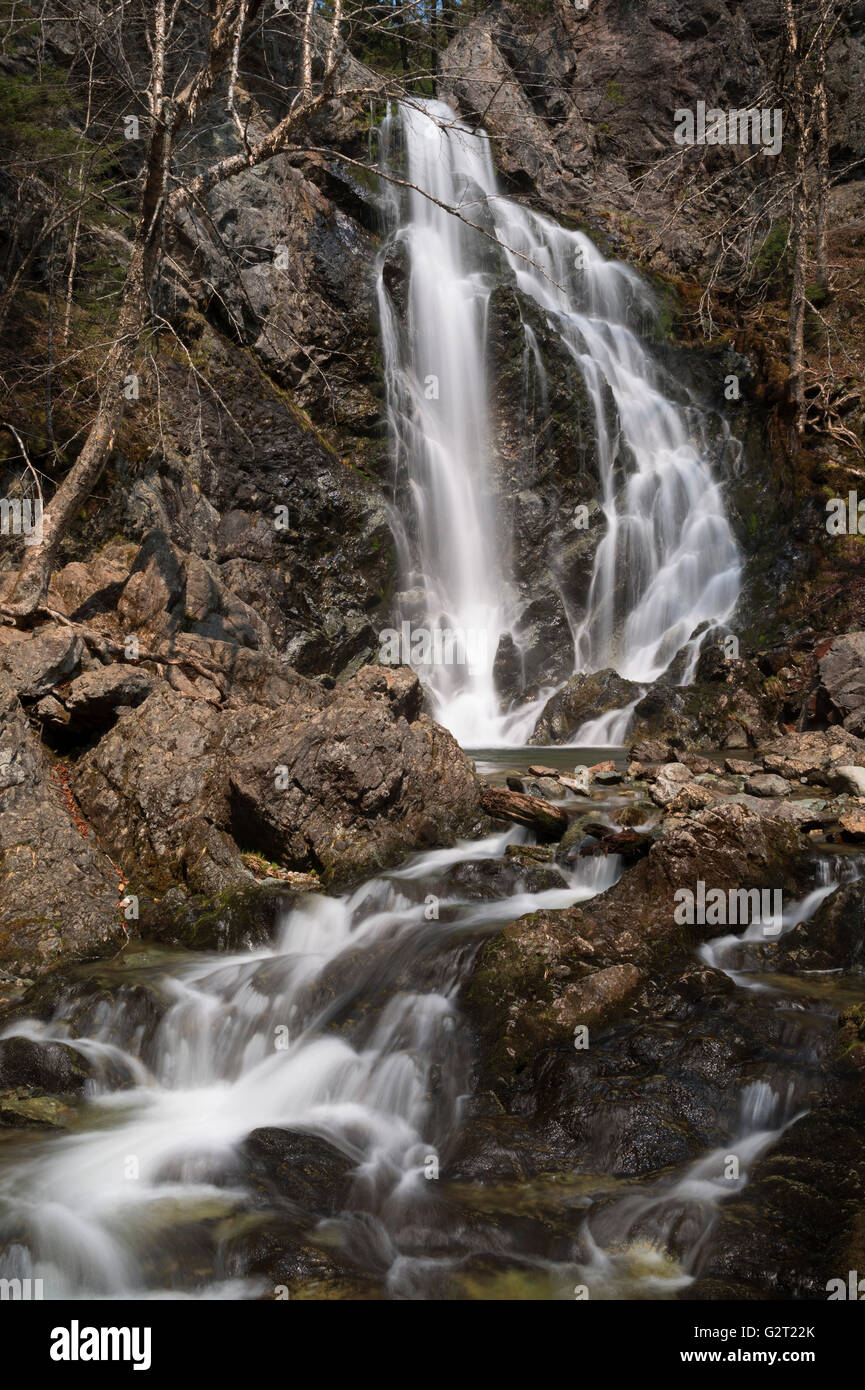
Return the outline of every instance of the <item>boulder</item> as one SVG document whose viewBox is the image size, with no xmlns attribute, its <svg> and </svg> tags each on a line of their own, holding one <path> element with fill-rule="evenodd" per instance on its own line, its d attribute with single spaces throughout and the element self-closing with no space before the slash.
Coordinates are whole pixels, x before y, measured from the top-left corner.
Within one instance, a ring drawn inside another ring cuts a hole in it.
<svg viewBox="0 0 865 1390">
<path fill-rule="evenodd" d="M 787 973 L 803 971 L 847 970 L 861 965 L 865 948 L 865 895 L 861 881 L 841 885 L 822 902 L 812 916 L 787 932 L 776 942 L 762 948 L 761 955 L 769 968 Z"/>
<path fill-rule="evenodd" d="M 254 1190 L 269 1200 L 275 1198 L 300 1208 L 310 1216 L 321 1216 L 334 1213 L 345 1205 L 353 1166 L 350 1160 L 326 1140 L 315 1135 L 289 1129 L 268 1127 L 255 1130 L 245 1140 L 241 1150 L 241 1159 L 249 1164 L 249 1180 Z"/>
<path fill-rule="evenodd" d="M 853 766 L 865 768 L 865 741 L 838 725 L 824 731 L 816 730 L 787 734 L 768 743 L 764 748 L 764 760 L 767 766 L 772 758 L 772 770 L 782 775 L 804 777 L 810 782 L 826 783 L 828 774 L 838 766 L 848 767 Z"/>
<path fill-rule="evenodd" d="M 673 745 L 665 739 L 655 738 L 641 738 L 634 741 L 631 745 L 628 752 L 629 760 L 642 764 L 663 764 L 668 762 L 674 753 Z"/>
<path fill-rule="evenodd" d="M 818 714 L 841 723 L 848 731 L 857 736 L 865 736 L 865 632 L 850 632 L 835 638 L 819 662 Z"/>
<path fill-rule="evenodd" d="M 423 697 L 416 675 L 406 669 L 367 668 L 329 693 L 261 656 L 254 661 L 258 684 L 236 685 L 224 708 L 189 699 L 162 685 L 136 711 L 123 711 L 113 729 L 77 763 L 73 785 L 83 807 L 127 871 L 145 877 L 156 889 L 182 884 L 195 893 L 210 894 L 252 886 L 255 879 L 240 857 L 253 850 L 287 870 L 319 870 L 327 883 L 348 881 L 384 867 L 411 850 L 452 840 L 480 825 L 478 786 L 470 765 L 450 735 L 418 712 Z M 249 699 L 275 680 L 284 699 L 276 708 Z"/>
<path fill-rule="evenodd" d="M 858 797 L 865 797 L 865 767 L 858 767 L 850 765 L 839 765 L 831 769 L 826 778 L 827 784 L 832 790 Z"/>
<path fill-rule="evenodd" d="M 534 746 L 568 742 L 584 723 L 610 710 L 628 705 L 642 694 L 642 687 L 625 680 L 611 669 L 586 675 L 576 675 L 546 703 L 530 741 Z"/>
<path fill-rule="evenodd" d="M 483 1040 L 484 1076 L 493 1092 L 506 1099 L 528 1067 L 534 1066 L 547 1049 L 572 1046 L 573 1010 L 561 1000 L 567 998 L 592 1011 L 594 1035 L 607 1030 L 641 985 L 634 971 L 618 972 L 593 987 L 584 983 L 598 972 L 624 964 L 650 977 L 669 961 L 690 962 L 696 939 L 726 930 L 722 927 L 684 927 L 675 921 L 676 889 L 696 890 L 699 881 L 723 890 L 769 886 L 796 895 L 808 882 L 808 859 L 795 824 L 764 812 L 759 803 L 755 810 L 734 804 L 716 805 L 698 812 L 665 835 L 607 891 L 581 905 L 557 912 L 538 911 L 511 923 L 481 944 L 460 1002 Z"/>
<path fill-rule="evenodd" d="M 57 1041 L 43 1042 L 19 1035 L 0 1039 L 0 1088 L 28 1088 L 55 1095 L 83 1093 L 93 1070 L 82 1055 L 73 1048 Z"/>
<path fill-rule="evenodd" d="M 734 758 L 727 758 L 725 761 L 725 767 L 727 771 L 736 776 L 741 776 L 746 777 L 758 774 L 762 771 L 762 764 L 753 761 Z"/>
<path fill-rule="evenodd" d="M 782 777 L 769 773 L 758 773 L 748 778 L 745 784 L 745 792 L 750 795 L 761 797 L 782 797 L 790 794 L 791 788 L 790 783 Z"/>
</svg>

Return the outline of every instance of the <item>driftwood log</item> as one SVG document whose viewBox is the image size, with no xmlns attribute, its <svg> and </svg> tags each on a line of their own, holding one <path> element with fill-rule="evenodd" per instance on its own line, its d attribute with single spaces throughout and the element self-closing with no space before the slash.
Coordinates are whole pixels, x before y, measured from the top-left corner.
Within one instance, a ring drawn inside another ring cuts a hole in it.
<svg viewBox="0 0 865 1390">
<path fill-rule="evenodd" d="M 568 816 L 561 808 L 543 799 L 503 788 L 483 787 L 480 806 L 492 817 L 515 822 L 534 830 L 541 840 L 559 840 L 568 828 Z"/>
</svg>

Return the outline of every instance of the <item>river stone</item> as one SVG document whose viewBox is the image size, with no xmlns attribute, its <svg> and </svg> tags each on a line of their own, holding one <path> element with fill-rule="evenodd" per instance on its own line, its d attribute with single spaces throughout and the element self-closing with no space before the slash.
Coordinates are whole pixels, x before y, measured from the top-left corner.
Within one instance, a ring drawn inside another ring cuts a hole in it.
<svg viewBox="0 0 865 1390">
<path fill-rule="evenodd" d="M 54 1096 L 42 1095 L 22 1095 L 16 1090 L 0 1091 L 0 1126 L 13 1128 L 68 1129 L 75 1118 L 76 1110 Z"/>
<path fill-rule="evenodd" d="M 808 760 L 803 758 L 785 757 L 770 753 L 766 753 L 763 757 L 763 764 L 765 771 L 777 774 L 790 780 L 798 779 L 807 782 L 810 770 Z"/>
<path fill-rule="evenodd" d="M 549 864 L 554 860 L 555 852 L 554 846 L 534 845 L 511 845 L 506 846 L 505 852 L 506 858 L 533 863 Z"/>
<path fill-rule="evenodd" d="M 726 770 L 734 775 L 747 777 L 758 774 L 763 770 L 761 764 L 752 761 L 733 758 L 727 758 L 725 761 Z"/>
<path fill-rule="evenodd" d="M 787 780 L 775 774 L 758 773 L 748 778 L 745 784 L 745 793 L 754 796 L 771 798 L 787 796 L 791 790 L 791 785 Z"/>
<path fill-rule="evenodd" d="M 573 794 L 590 798 L 591 794 L 588 783 L 588 778 L 577 779 L 562 775 L 559 780 L 561 785 Z"/>
<path fill-rule="evenodd" d="M 676 762 L 663 765 L 657 771 L 656 775 L 658 779 L 674 782 L 684 783 L 691 781 L 694 775 L 690 767 L 683 763 Z"/>
<path fill-rule="evenodd" d="M 345 1206 L 350 1185 L 353 1163 L 330 1142 L 309 1133 L 275 1127 L 265 1127 L 252 1131 L 242 1145 L 241 1156 L 250 1161 L 250 1181 L 260 1193 L 287 1201 L 310 1214 L 322 1215 L 335 1212 Z"/>
<path fill-rule="evenodd" d="M 702 786 L 694 780 L 679 786 L 677 795 L 665 807 L 668 815 L 678 815 L 707 807 L 715 803 L 719 799 L 716 790 Z"/>
<path fill-rule="evenodd" d="M 539 777 L 525 782 L 522 789 L 529 795 L 554 800 L 562 799 L 565 794 L 565 790 L 559 780 L 548 777 Z"/>
<path fill-rule="evenodd" d="M 664 778 L 660 778 L 650 784 L 649 789 L 649 796 L 654 803 L 664 809 L 669 808 L 678 796 L 682 788 L 682 783 L 668 780 Z"/>
<path fill-rule="evenodd" d="M 601 787 L 617 785 L 623 781 L 623 774 L 615 768 L 611 769 L 605 769 L 594 774 L 593 780 L 595 784 Z"/>
<path fill-rule="evenodd" d="M 0 1040 L 0 1087 L 6 1088 L 23 1087 L 58 1095 L 83 1093 L 93 1071 L 92 1067 L 76 1049 L 56 1041 L 44 1042 L 17 1035 Z"/>
<path fill-rule="evenodd" d="M 674 752 L 672 745 L 668 741 L 658 738 L 641 738 L 632 743 L 628 752 L 629 759 L 640 764 L 666 764 Z"/>
<path fill-rule="evenodd" d="M 865 768 L 850 765 L 834 767 L 827 775 L 827 785 L 834 791 L 846 792 L 854 796 L 865 796 Z"/>
</svg>

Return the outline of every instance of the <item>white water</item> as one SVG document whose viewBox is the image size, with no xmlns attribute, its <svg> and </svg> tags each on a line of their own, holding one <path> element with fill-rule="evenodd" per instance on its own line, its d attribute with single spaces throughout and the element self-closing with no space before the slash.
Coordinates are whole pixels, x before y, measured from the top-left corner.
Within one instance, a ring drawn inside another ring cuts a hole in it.
<svg viewBox="0 0 865 1390">
<path fill-rule="evenodd" d="M 385 356 L 389 424 L 397 466 L 406 472 L 413 515 L 396 524 L 407 591 L 400 614 L 433 631 L 443 627 L 469 634 L 476 660 L 467 665 L 414 661 L 434 695 L 438 718 L 468 747 L 523 741 L 533 728 L 544 699 L 503 716 L 493 682 L 492 666 L 500 634 L 514 631 L 514 594 L 509 585 L 509 542 L 496 502 L 490 473 L 486 326 L 490 292 L 504 272 L 540 310 L 578 368 L 593 408 L 604 533 L 597 550 L 589 590 L 570 611 L 576 672 L 613 667 L 633 682 L 652 682 L 682 653 L 682 679 L 691 680 L 705 631 L 730 619 L 739 596 L 740 556 L 700 436 L 700 412 L 674 403 L 637 329 L 657 314 L 646 284 L 629 266 L 605 259 L 586 236 L 557 225 L 498 194 L 487 137 L 466 127 L 445 104 L 429 101 L 401 107 L 382 127 L 383 167 L 393 170 L 395 131 L 402 133 L 408 181 L 488 232 L 494 243 L 415 190 L 402 199 L 389 187 L 388 207 L 397 224 L 388 247 L 403 244 L 410 268 L 406 322 L 395 311 L 381 270 L 379 296 Z M 605 736 L 624 737 L 630 710 L 604 724 Z M 545 393 L 544 367 L 530 328 L 527 339 Z M 433 377 L 438 381 L 438 395 L 429 396 Z"/>
<path fill-rule="evenodd" d="M 822 905 L 840 886 L 858 881 L 865 875 L 865 859 L 858 854 L 848 858 L 820 859 L 816 865 L 817 884 L 805 897 L 788 905 L 781 915 L 780 924 L 772 918 L 755 917 L 742 934 L 731 933 L 703 943 L 698 949 L 698 955 L 706 964 L 724 971 L 737 984 L 748 989 L 762 991 L 772 987 L 763 982 L 751 979 L 745 971 L 746 967 L 761 969 L 764 965 L 759 948 L 765 947 L 767 942 L 776 941 L 802 923 L 810 920 Z"/>
<path fill-rule="evenodd" d="M 343 899 L 311 895 L 285 917 L 275 948 L 231 956 L 182 956 L 152 969 L 149 981 L 172 1000 L 144 1054 L 123 1002 L 105 1003 L 95 1035 L 78 1041 L 70 1031 L 68 1002 L 50 1024 L 32 1020 L 10 1024 L 5 1033 L 69 1042 L 90 1059 L 114 1065 L 97 1086 L 80 1131 L 28 1144 L 24 1158 L 4 1164 L 0 1191 L 0 1276 L 43 1278 L 46 1298 L 183 1296 L 175 1283 L 159 1284 L 159 1255 L 170 1261 L 176 1236 L 196 1222 L 244 1220 L 252 1204 L 235 1156 L 250 1131 L 263 1126 L 295 1128 L 327 1138 L 351 1160 L 354 1175 L 349 1209 L 336 1221 L 334 1238 L 351 1239 L 372 1267 L 389 1269 L 388 1288 L 395 1294 L 418 1276 L 414 1256 L 400 1249 L 400 1228 L 436 1230 L 435 1184 L 424 1179 L 424 1165 L 456 1128 L 461 1093 L 467 1086 L 464 1028 L 455 1003 L 468 941 L 530 911 L 567 907 L 611 886 L 622 867 L 615 858 L 582 861 L 565 887 L 532 894 L 518 891 L 497 901 L 471 903 L 442 896 L 439 920 L 426 918 L 427 892 L 444 872 L 460 862 L 498 857 L 521 831 L 419 856 L 400 871 L 371 880 Z M 261 1281 L 227 1277 L 194 1288 L 195 1296 L 237 1298 L 261 1294 Z M 378 1006 L 348 1031 L 331 1026 L 362 985 Z M 442 1071 L 441 1094 L 431 1100 L 432 1068 Z M 416 985 L 397 982 L 405 970 L 415 970 Z"/>
<path fill-rule="evenodd" d="M 798 1076 L 750 1081 L 742 1089 L 738 1104 L 738 1118 L 728 1141 L 685 1166 L 679 1174 L 656 1180 L 588 1214 L 582 1233 L 586 1256 L 576 1276 L 589 1285 L 595 1298 L 670 1297 L 700 1274 L 700 1262 L 716 1224 L 721 1202 L 746 1187 L 756 1162 L 771 1149 L 786 1130 L 806 1113 L 797 1091 Z M 783 935 L 814 916 L 824 901 L 842 885 L 862 879 L 865 863 L 859 855 L 848 859 L 818 860 L 816 887 L 784 910 L 779 928 L 773 918 L 757 918 L 739 935 L 727 935 L 699 945 L 697 955 L 711 967 L 724 970 L 738 987 L 776 997 L 780 1007 L 786 1002 L 783 992 L 730 968 L 731 961 L 747 960 L 750 948 Z M 767 938 L 764 928 L 770 927 L 773 937 Z"/>
<path fill-rule="evenodd" d="M 689 1284 L 717 1219 L 719 1203 L 746 1187 L 755 1163 L 775 1144 L 786 1128 L 805 1113 L 795 1108 L 793 1083 L 782 1094 L 766 1080 L 747 1083 L 740 1096 L 738 1122 L 728 1142 L 687 1165 L 680 1177 L 662 1180 L 609 1205 L 587 1220 L 583 1234 L 588 1256 L 579 1275 L 590 1286 L 594 1298 L 668 1296 Z M 678 1240 L 684 1246 L 677 1259 L 671 1252 Z"/>
</svg>

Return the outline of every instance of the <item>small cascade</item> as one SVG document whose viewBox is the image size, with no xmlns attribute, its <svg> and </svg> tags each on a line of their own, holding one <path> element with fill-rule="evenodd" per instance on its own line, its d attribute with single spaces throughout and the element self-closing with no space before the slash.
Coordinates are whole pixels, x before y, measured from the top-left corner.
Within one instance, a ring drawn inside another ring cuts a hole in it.
<svg viewBox="0 0 865 1390">
<path fill-rule="evenodd" d="M 450 849 L 430 852 L 340 898 L 310 895 L 284 917 L 275 947 L 231 956 L 176 956 L 147 974 L 168 1005 L 150 1040 L 129 1026 L 123 1005 L 101 1009 L 90 1035 L 77 1037 L 75 993 L 59 1006 L 52 1021 L 17 1020 L 2 1033 L 64 1042 L 98 1063 L 85 1117 L 76 1131 L 44 1142 L 30 1141 L 18 1160 L 7 1158 L 0 1175 L 0 1277 L 42 1278 L 49 1298 L 155 1297 L 178 1289 L 162 1287 L 158 1271 L 172 1269 L 172 1252 L 192 1222 L 243 1218 L 251 1199 L 237 1153 L 250 1132 L 268 1125 L 322 1136 L 348 1158 L 353 1172 L 351 1195 L 336 1223 L 359 1263 L 375 1269 L 393 1264 L 393 1281 L 409 1277 L 399 1229 L 409 1224 L 417 1242 L 436 1229 L 435 1185 L 424 1180 L 425 1165 L 456 1132 L 460 1098 L 469 1090 L 469 1045 L 455 998 L 471 954 L 465 945 L 524 913 L 568 907 L 612 886 L 622 869 L 618 858 L 586 860 L 563 874 L 563 886 L 539 892 L 517 891 L 493 901 L 468 901 L 439 887 L 442 875 L 462 863 L 498 858 L 525 833 L 516 830 Z M 214 1277 L 195 1296 L 254 1298 L 262 1292 L 255 1280 Z M 349 1030 L 333 1026 L 361 990 L 377 1004 Z M 441 894 L 433 917 L 424 910 L 431 887 Z M 443 1079 L 432 1097 L 434 1072 Z M 393 986 L 407 972 L 412 982 Z"/>
</svg>

